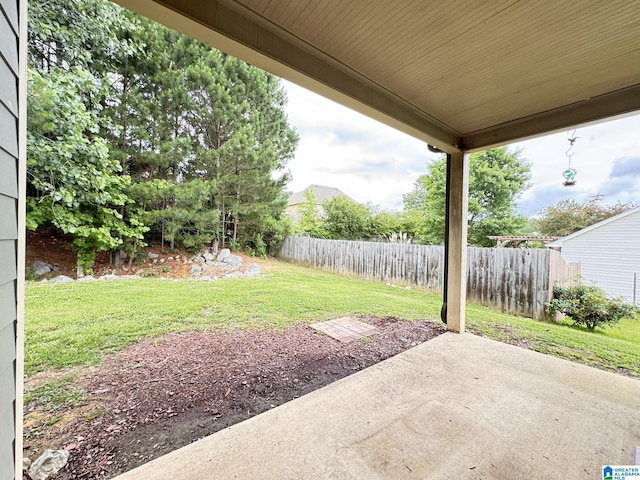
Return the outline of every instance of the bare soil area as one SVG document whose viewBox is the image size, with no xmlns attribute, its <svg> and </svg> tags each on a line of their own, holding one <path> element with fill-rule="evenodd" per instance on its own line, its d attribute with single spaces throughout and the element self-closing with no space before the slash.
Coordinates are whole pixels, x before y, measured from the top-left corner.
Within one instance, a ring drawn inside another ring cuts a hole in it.
<svg viewBox="0 0 640 480">
<path fill-rule="evenodd" d="M 444 332 L 445 327 L 424 321 L 408 321 L 397 318 L 358 317 L 362 321 L 380 327 L 380 333 L 361 341 L 341 343 L 304 325 L 297 325 L 284 330 L 237 330 L 172 334 L 159 338 L 145 340 L 107 358 L 102 366 L 75 372 L 75 384 L 86 393 L 82 404 L 64 411 L 48 412 L 39 404 L 26 405 L 25 455 L 35 459 L 45 448 L 66 449 L 71 452 L 69 464 L 52 479 L 100 479 L 111 478 L 164 454 L 340 379 L 426 341 Z M 37 376 L 27 382 L 42 382 L 43 376 Z"/>
<path fill-rule="evenodd" d="M 114 266 L 108 252 L 99 252 L 92 268 L 92 276 L 97 277 L 111 273 L 119 276 L 137 274 L 144 277 L 162 277 L 178 279 L 193 278 L 189 271 L 193 262 L 189 261 L 195 253 L 180 249 L 171 250 L 158 244 L 153 244 L 140 249 L 138 257 L 129 265 L 128 260 L 118 267 Z M 50 279 L 58 275 L 65 275 L 76 279 L 76 265 L 77 257 L 70 247 L 68 238 L 60 231 L 54 228 L 27 232 L 26 256 L 27 278 L 31 277 L 28 271 L 36 260 L 42 260 L 53 266 L 55 270 L 41 277 L 36 278 L 36 280 Z M 257 258 L 248 256 L 234 250 L 233 254 L 242 257 L 243 261 L 241 266 L 232 270 L 209 267 L 209 274 L 221 277 L 233 271 L 245 272 L 254 263 L 259 263 L 261 268 L 268 268 L 266 263 Z M 150 252 L 155 258 L 149 257 Z"/>
</svg>

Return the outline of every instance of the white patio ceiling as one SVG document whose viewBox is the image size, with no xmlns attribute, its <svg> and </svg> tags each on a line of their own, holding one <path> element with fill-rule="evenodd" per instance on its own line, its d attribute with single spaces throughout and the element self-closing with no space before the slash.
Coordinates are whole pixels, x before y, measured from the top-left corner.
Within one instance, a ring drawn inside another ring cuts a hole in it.
<svg viewBox="0 0 640 480">
<path fill-rule="evenodd" d="M 417 137 L 445 151 L 474 150 L 577 125 L 640 110 L 640 0 L 459 0 L 437 1 L 411 0 L 116 0 L 120 4 L 206 42 L 215 47 L 337 101 Z"/>
</svg>

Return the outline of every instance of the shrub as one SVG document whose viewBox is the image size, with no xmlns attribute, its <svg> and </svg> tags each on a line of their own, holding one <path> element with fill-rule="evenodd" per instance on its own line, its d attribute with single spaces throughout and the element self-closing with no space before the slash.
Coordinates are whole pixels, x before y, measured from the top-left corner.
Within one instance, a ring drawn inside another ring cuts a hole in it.
<svg viewBox="0 0 640 480">
<path fill-rule="evenodd" d="M 552 300 L 546 304 L 551 314 L 562 313 L 571 319 L 575 325 L 582 325 L 593 331 L 598 326 L 602 327 L 614 325 L 624 318 L 633 318 L 640 312 L 636 306 L 626 303 L 620 298 L 609 298 L 603 290 L 595 285 L 586 285 L 581 283 L 568 287 L 554 287 Z"/>
</svg>

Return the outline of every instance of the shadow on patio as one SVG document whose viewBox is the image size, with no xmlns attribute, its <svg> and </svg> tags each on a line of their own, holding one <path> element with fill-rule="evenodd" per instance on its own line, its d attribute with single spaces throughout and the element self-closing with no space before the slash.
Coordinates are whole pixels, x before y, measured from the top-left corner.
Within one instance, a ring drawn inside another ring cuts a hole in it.
<svg viewBox="0 0 640 480">
<path fill-rule="evenodd" d="M 397 356 L 151 462 L 116 478 L 123 480 L 230 478 L 244 479 L 412 479 L 416 478 L 551 479 L 600 479 L 602 465 L 633 465 L 634 450 L 640 443 L 640 385 L 639 381 L 468 334 L 447 333 Z"/>
</svg>

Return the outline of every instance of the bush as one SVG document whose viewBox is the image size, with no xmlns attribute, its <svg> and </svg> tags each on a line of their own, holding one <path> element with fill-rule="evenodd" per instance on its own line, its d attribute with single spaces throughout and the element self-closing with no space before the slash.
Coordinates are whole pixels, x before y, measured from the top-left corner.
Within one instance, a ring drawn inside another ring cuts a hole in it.
<svg viewBox="0 0 640 480">
<path fill-rule="evenodd" d="M 582 325 L 593 331 L 598 326 L 602 327 L 616 325 L 622 318 L 633 318 L 640 312 L 636 306 L 626 303 L 620 298 L 608 298 L 605 292 L 595 285 L 586 285 L 579 282 L 576 286 L 564 287 L 554 287 L 552 300 L 546 304 L 553 316 L 559 312 L 570 318 L 575 325 Z"/>
</svg>

